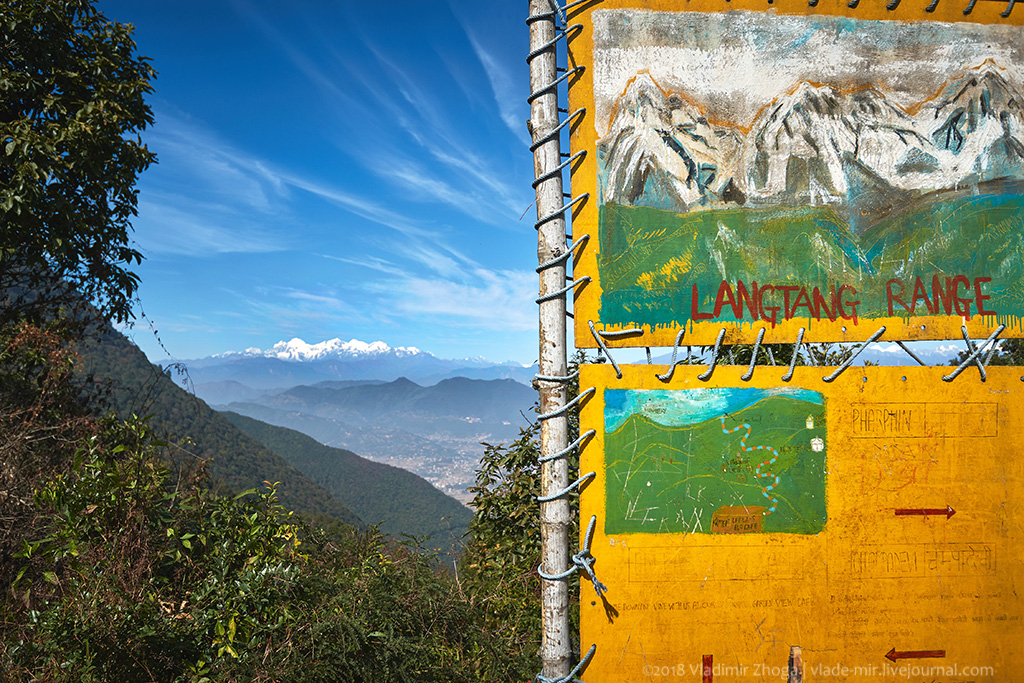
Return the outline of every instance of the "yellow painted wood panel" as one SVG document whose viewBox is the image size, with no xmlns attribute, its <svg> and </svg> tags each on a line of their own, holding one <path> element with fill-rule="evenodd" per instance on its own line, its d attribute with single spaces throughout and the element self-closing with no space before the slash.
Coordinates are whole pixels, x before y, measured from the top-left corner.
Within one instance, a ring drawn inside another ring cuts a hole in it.
<svg viewBox="0 0 1024 683">
<path fill-rule="evenodd" d="M 950 368 L 863 367 L 850 369 L 831 384 L 821 381 L 829 370 L 798 367 L 791 382 L 781 382 L 785 367 L 758 367 L 749 383 L 740 379 L 746 368 L 718 367 L 708 383 L 697 379 L 704 366 L 678 367 L 669 383 L 655 378 L 666 366 L 625 366 L 620 381 L 608 365 L 584 366 L 580 386 L 598 388 L 582 407 L 581 429 L 598 431 L 581 453 L 581 472 L 597 472 L 581 493 L 581 527 L 595 514 L 598 522 L 592 548 L 597 576 L 609 589 L 601 600 L 586 580 L 581 589 L 581 649 L 597 643 L 596 655 L 581 678 L 589 683 L 674 680 L 701 681 L 703 657 L 712 656 L 714 682 L 784 680 L 791 646 L 801 647 L 806 681 L 1015 681 L 1024 674 L 1024 605 L 1020 596 L 1024 574 L 1024 450 L 1019 446 L 1024 420 L 1024 369 L 989 368 L 986 383 L 973 368 L 949 384 L 940 379 Z"/>
</svg>

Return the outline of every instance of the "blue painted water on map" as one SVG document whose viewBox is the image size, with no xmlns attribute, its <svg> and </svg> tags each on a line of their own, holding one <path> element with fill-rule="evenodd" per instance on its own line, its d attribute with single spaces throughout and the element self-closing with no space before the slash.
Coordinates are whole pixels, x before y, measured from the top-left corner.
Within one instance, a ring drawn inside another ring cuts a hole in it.
<svg viewBox="0 0 1024 683">
<path fill-rule="evenodd" d="M 697 424 L 706 420 L 737 412 L 769 397 L 786 397 L 823 406 L 823 395 L 818 392 L 796 388 L 780 387 L 767 389 L 749 388 L 700 388 L 681 390 L 639 390 L 609 389 L 605 391 L 605 432 L 615 432 L 631 415 L 639 414 L 660 425 L 672 427 L 681 427 Z"/>
</svg>

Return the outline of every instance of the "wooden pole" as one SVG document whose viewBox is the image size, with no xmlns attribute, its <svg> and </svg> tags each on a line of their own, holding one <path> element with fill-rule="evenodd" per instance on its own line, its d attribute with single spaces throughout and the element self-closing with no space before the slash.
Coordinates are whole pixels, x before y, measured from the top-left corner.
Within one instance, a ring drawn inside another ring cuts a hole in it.
<svg viewBox="0 0 1024 683">
<path fill-rule="evenodd" d="M 542 635 L 540 654 L 543 664 L 542 675 L 550 680 L 568 676 L 573 666 L 568 606 L 568 581 L 541 581 Z M 539 304 L 539 375 L 561 378 L 567 374 L 566 313 L 566 297 L 558 297 Z M 569 502 L 562 497 L 540 505 L 541 520 L 542 568 L 547 574 L 563 573 L 569 563 L 568 535 L 570 526 Z M 531 53 L 555 39 L 557 27 L 552 3 L 548 0 L 530 0 L 529 28 Z M 557 89 L 553 89 L 532 100 L 530 128 L 534 142 L 540 141 L 557 127 L 559 122 Z M 538 263 L 545 263 L 565 252 L 566 244 L 564 215 L 540 224 L 538 234 Z M 553 45 L 530 60 L 530 91 L 535 93 L 550 85 L 557 78 L 556 47 Z M 556 454 L 567 446 L 568 420 L 565 415 L 541 421 L 540 456 Z M 560 173 L 536 186 L 537 215 L 539 219 L 560 209 L 563 204 L 563 185 Z M 566 457 L 541 464 L 541 495 L 546 496 L 562 490 L 570 483 Z M 540 410 L 542 414 L 553 412 L 565 405 L 567 398 L 566 383 L 538 380 Z M 557 135 L 534 150 L 535 177 L 540 177 L 560 165 L 560 143 Z M 559 266 L 543 269 L 540 274 L 539 292 L 542 297 L 565 287 L 565 265 L 563 261 Z"/>
</svg>

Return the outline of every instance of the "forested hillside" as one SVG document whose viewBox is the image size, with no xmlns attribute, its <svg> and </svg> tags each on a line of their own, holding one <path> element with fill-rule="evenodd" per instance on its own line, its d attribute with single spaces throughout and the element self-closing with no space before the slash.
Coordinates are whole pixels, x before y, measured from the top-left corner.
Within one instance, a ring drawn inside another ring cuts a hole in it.
<svg viewBox="0 0 1024 683">
<path fill-rule="evenodd" d="M 391 534 L 406 534 L 429 537 L 428 547 L 446 552 L 460 547 L 472 516 L 468 509 L 435 488 L 425 480 L 402 469 L 370 461 L 350 451 L 326 446 L 294 430 L 274 426 L 234 413 L 226 412 L 222 415 L 234 425 L 279 455 L 348 506 L 367 524 L 379 524 L 382 531 Z"/>
<path fill-rule="evenodd" d="M 176 385 L 170 377 L 148 361 L 142 352 L 116 331 L 108 329 L 80 344 L 81 372 L 108 391 L 111 405 L 123 419 L 133 416 L 147 417 L 154 432 L 175 446 L 175 457 L 208 460 L 208 470 L 213 479 L 233 491 L 264 487 L 263 482 L 278 482 L 278 497 L 284 506 L 296 512 L 327 516 L 358 527 L 363 523 L 347 506 L 273 451 L 238 429 L 220 414 Z"/>
</svg>

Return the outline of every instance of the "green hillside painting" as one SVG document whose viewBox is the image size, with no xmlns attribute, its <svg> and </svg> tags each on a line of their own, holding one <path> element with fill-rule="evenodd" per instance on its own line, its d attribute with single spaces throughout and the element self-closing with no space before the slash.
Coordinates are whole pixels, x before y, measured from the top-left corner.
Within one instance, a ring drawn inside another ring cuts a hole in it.
<svg viewBox="0 0 1024 683">
<path fill-rule="evenodd" d="M 922 200 L 880 221 L 859 236 L 851 229 L 848 217 L 830 207 L 754 208 L 713 209 L 684 213 L 659 208 L 608 204 L 601 207 L 599 272 L 602 287 L 601 320 L 610 324 L 666 326 L 702 320 L 779 323 L 788 318 L 809 318 L 812 329 L 815 321 L 846 320 L 855 325 L 860 319 L 886 316 L 975 315 L 980 313 L 1024 316 L 1024 290 L 1014 286 L 1024 275 L 1024 194 L 968 193 Z"/>
<path fill-rule="evenodd" d="M 609 390 L 605 391 L 606 533 L 699 533 L 708 534 L 777 533 L 818 534 L 826 525 L 826 474 L 827 442 L 824 399 L 820 393 L 798 389 L 711 388 L 686 390 Z"/>
</svg>

